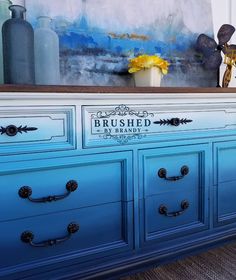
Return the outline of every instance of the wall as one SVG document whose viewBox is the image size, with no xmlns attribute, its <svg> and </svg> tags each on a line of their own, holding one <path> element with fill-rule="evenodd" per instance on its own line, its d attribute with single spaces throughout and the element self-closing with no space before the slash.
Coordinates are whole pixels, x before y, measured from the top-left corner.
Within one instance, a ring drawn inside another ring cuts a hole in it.
<svg viewBox="0 0 236 280">
<path fill-rule="evenodd" d="M 222 24 L 229 23 L 236 27 L 236 17 L 235 13 L 236 9 L 236 1 L 234 0 L 211 0 L 212 4 L 213 20 L 214 30 L 216 41 L 217 39 L 217 34 L 218 30 Z M 232 78 L 231 80 L 230 87 L 236 87 L 236 80 L 235 75 L 236 77 L 236 70 L 234 66 L 233 71 Z M 225 70 L 225 66 L 226 65 L 222 64 L 221 69 L 221 78 L 223 75 Z M 234 35 L 232 38 L 231 42 L 236 45 L 236 31 Z"/>
</svg>

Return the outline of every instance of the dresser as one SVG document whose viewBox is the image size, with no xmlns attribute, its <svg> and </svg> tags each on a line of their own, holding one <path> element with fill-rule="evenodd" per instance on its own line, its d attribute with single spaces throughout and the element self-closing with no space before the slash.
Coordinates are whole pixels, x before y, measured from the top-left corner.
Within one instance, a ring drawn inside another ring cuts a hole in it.
<svg viewBox="0 0 236 280">
<path fill-rule="evenodd" d="M 122 276 L 204 250 L 236 239 L 236 89 L 195 88 L 121 88 L 99 87 L 30 87 L 2 86 L 0 96 L 0 271 L 0 279 L 8 280 L 75 279 L 118 279 Z"/>
</svg>

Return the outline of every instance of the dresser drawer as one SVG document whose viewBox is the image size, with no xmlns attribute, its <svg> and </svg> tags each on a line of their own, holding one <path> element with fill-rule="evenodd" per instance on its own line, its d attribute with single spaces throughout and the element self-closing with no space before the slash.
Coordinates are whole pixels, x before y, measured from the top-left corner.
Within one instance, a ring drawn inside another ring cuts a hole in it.
<svg viewBox="0 0 236 280">
<path fill-rule="evenodd" d="M 135 104 L 116 104 L 118 105 L 96 106 L 83 106 L 82 110 L 83 126 L 83 145 L 85 148 L 101 146 L 118 145 L 122 145 L 136 143 L 142 143 L 154 141 L 175 141 L 178 139 L 184 139 L 204 137 L 224 135 L 232 134 L 236 135 L 236 108 L 232 108 L 232 104 L 227 105 L 211 104 L 177 104 L 153 105 L 147 104 L 143 105 Z"/>
<path fill-rule="evenodd" d="M 2 165 L 0 176 L 0 203 L 1 207 L 0 216 L 0 221 L 4 221 L 14 219 L 73 209 L 112 202 L 123 201 L 128 201 L 133 199 L 133 195 L 131 179 L 131 173 L 127 171 L 132 169 L 131 162 L 131 153 L 127 152 L 119 153 L 56 159 L 44 161 L 30 162 L 24 162 L 24 167 L 20 168 L 23 164 L 13 170 L 10 163 Z M 77 189 L 71 191 L 67 190 L 68 186 L 74 188 L 77 184 Z M 65 198 L 59 197 L 65 195 Z M 30 202 L 29 198 L 34 200 Z M 32 193 L 30 196 L 30 189 Z"/>
<path fill-rule="evenodd" d="M 230 182 L 220 183 L 217 185 L 216 194 L 216 209 L 217 217 L 216 215 L 215 225 L 221 225 L 229 223 L 236 222 L 236 181 L 232 181 Z"/>
<path fill-rule="evenodd" d="M 61 262 L 60 267 L 70 265 L 71 261 L 81 263 L 90 259 L 99 259 L 107 255 L 125 252 L 132 252 L 133 246 L 133 237 L 132 239 L 133 230 L 132 203 L 124 203 L 119 202 L 107 204 L 54 214 L 0 223 L 1 236 L 0 245 L 1 250 L 0 259 L 0 278 L 8 273 L 37 268 L 44 264 L 51 265 Z M 75 224 L 79 230 L 68 237 L 68 227 L 71 223 L 74 225 L 69 227 L 72 231 L 76 229 Z M 27 238 L 33 242 L 34 246 L 27 243 Z M 60 243 L 64 237 L 69 239 Z M 21 241 L 22 237 L 25 242 Z M 7 279 L 11 279 L 9 275 Z"/>
<path fill-rule="evenodd" d="M 140 195 L 146 197 L 153 195 L 167 193 L 174 191 L 184 192 L 193 191 L 201 186 L 202 174 L 204 174 L 204 168 L 203 164 L 207 145 L 195 145 L 193 146 L 184 146 L 168 148 L 141 150 L 139 155 L 140 169 L 139 167 L 141 182 Z"/>
<path fill-rule="evenodd" d="M 214 221 L 216 226 L 236 222 L 236 205 L 235 201 L 236 195 L 236 141 L 230 141 L 226 142 L 220 142 L 214 144 L 214 175 L 215 195 L 214 204 L 216 216 Z"/>
<path fill-rule="evenodd" d="M 208 223 L 207 218 L 204 212 L 206 210 L 204 205 L 207 201 L 204 196 L 200 189 L 195 189 L 197 190 L 191 192 L 187 191 L 183 192 L 175 191 L 170 192 L 172 193 L 151 196 L 144 200 L 144 211 L 145 215 L 144 220 L 144 242 L 155 240 L 157 241 L 185 235 L 199 231 L 207 229 L 207 225 Z"/>
<path fill-rule="evenodd" d="M 215 157 L 215 171 L 216 169 L 215 176 L 215 183 L 218 183 L 230 181 L 236 181 L 236 142 L 234 141 L 230 141 L 228 142 L 217 143 L 214 145 Z"/>
<path fill-rule="evenodd" d="M 0 107 L 0 154 L 3 155 L 35 152 L 75 149 L 76 144 L 75 141 L 75 108 L 72 106 L 65 106 L 61 107 L 57 106 L 46 106 L 48 107 L 40 106 L 26 107 Z"/>
</svg>

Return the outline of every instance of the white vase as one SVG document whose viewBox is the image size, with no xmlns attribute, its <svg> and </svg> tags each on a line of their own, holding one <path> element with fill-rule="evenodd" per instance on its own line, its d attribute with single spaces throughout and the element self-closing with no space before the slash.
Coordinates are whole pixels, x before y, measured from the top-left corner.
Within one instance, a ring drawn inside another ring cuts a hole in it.
<svg viewBox="0 0 236 280">
<path fill-rule="evenodd" d="M 160 87 L 162 76 L 162 72 L 160 68 L 156 67 L 152 67 L 152 68 L 140 70 L 140 71 L 134 73 L 135 86 L 140 87 Z"/>
<path fill-rule="evenodd" d="M 42 16 L 38 18 L 38 26 L 35 30 L 34 34 L 35 44 L 35 72 L 36 84 L 49 85 L 56 85 L 60 84 L 59 60 L 59 39 L 57 34 L 52 30 L 50 25 L 52 19 L 46 16 Z"/>
</svg>

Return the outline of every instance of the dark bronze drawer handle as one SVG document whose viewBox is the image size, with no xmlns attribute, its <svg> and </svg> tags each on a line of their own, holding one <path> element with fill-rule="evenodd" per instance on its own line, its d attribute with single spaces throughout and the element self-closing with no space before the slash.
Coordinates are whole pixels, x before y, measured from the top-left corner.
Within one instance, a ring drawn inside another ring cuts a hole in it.
<svg viewBox="0 0 236 280">
<path fill-rule="evenodd" d="M 168 217 L 175 217 L 180 215 L 184 213 L 187 208 L 189 208 L 189 202 L 187 200 L 183 200 L 181 203 L 181 210 L 174 212 L 169 212 L 168 214 L 168 210 L 167 206 L 163 205 L 160 205 L 159 209 L 159 213 L 162 215 L 164 215 Z"/>
<path fill-rule="evenodd" d="M 78 185 L 77 181 L 71 180 L 67 182 L 66 187 L 67 193 L 66 193 L 62 195 L 56 195 L 39 198 L 33 198 L 31 197 L 32 193 L 32 189 L 28 186 L 24 186 L 19 189 L 18 193 L 21 198 L 30 200 L 31 202 L 40 203 L 56 201 L 66 198 L 68 196 L 77 189 Z"/>
<path fill-rule="evenodd" d="M 175 181 L 179 180 L 183 178 L 189 173 L 189 169 L 188 166 L 182 166 L 180 170 L 181 175 L 177 176 L 167 177 L 167 170 L 164 168 L 159 169 L 158 174 L 159 177 L 169 181 Z"/>
<path fill-rule="evenodd" d="M 33 243 L 34 235 L 31 231 L 24 231 L 21 235 L 21 241 L 25 243 L 29 243 L 31 246 L 36 247 L 47 247 L 59 244 L 66 241 L 75 233 L 79 230 L 79 225 L 75 223 L 70 223 L 67 228 L 68 234 L 65 236 L 60 238 L 52 239 L 44 241 L 37 243 Z"/>
<path fill-rule="evenodd" d="M 6 127 L 2 127 L 1 125 L 0 131 L 1 135 L 4 134 L 5 134 L 11 137 L 17 135 L 17 133 L 21 133 L 22 135 L 22 132 L 28 133 L 26 132 L 30 131 L 34 131 L 38 129 L 39 128 L 33 127 L 21 126 L 17 127 L 14 125 L 10 125 Z"/>
<path fill-rule="evenodd" d="M 173 118 L 169 119 L 160 119 L 159 121 L 155 121 L 154 124 L 159 124 L 160 126 L 165 125 L 177 126 L 186 124 L 192 122 L 192 120 L 191 119 L 181 118 L 183 119 L 177 118 Z"/>
</svg>

